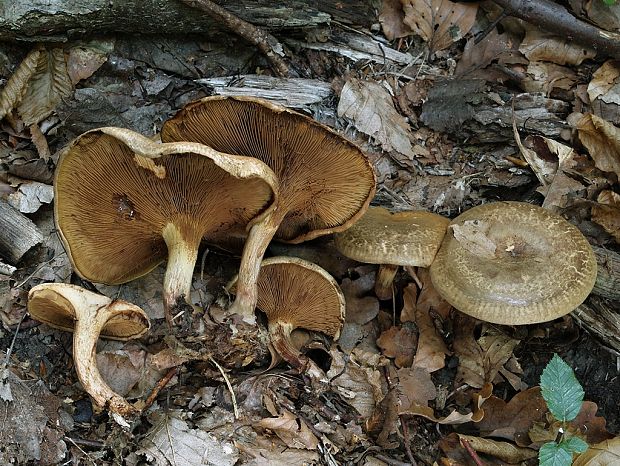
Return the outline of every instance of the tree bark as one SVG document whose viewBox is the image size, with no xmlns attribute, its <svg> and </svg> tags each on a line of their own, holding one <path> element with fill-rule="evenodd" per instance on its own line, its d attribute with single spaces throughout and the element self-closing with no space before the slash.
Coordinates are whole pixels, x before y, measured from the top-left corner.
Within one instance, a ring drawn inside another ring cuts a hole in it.
<svg viewBox="0 0 620 466">
<path fill-rule="evenodd" d="M 42 242 L 43 238 L 41 233 L 33 222 L 5 201 L 0 199 L 0 257 L 6 258 L 10 263 L 15 264 L 21 259 L 24 254 L 34 246 Z"/>
<path fill-rule="evenodd" d="M 620 353 L 620 313 L 618 309 L 613 307 L 614 302 L 593 296 L 571 313 L 571 314 L 581 326 L 594 335 L 608 347 Z"/>
<path fill-rule="evenodd" d="M 0 40 L 62 41 L 87 35 L 107 33 L 172 34 L 205 33 L 217 27 L 217 23 L 208 14 L 201 14 L 181 1 L 159 0 L 129 0 L 119 1 L 97 0 L 6 0 L 0 3 Z M 375 13 L 370 0 L 346 0 L 339 2 L 337 8 L 331 0 L 289 0 L 285 2 L 274 0 L 219 0 L 218 4 L 240 18 L 257 26 L 270 30 L 309 28 L 327 24 L 333 20 L 350 24 L 368 26 L 374 21 Z"/>
</svg>

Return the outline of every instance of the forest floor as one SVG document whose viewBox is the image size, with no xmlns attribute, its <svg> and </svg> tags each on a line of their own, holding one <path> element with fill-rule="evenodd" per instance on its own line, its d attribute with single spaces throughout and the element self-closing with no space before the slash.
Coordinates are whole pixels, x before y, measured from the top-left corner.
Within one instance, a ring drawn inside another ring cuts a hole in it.
<svg viewBox="0 0 620 466">
<path fill-rule="evenodd" d="M 216 361 L 175 357 L 172 346 L 188 343 L 180 333 L 171 341 L 162 306 L 163 265 L 139 279 L 117 287 L 87 282 L 75 274 L 54 225 L 53 174 L 61 149 L 85 131 L 102 126 L 120 126 L 152 137 L 183 105 L 206 96 L 243 94 L 270 99 L 311 116 L 359 145 L 371 160 L 378 180 L 374 204 L 394 210 L 426 210 L 452 218 L 478 204 L 512 199 L 540 205 L 575 224 L 595 248 L 620 254 L 620 64 L 602 54 L 539 31 L 535 26 L 510 18 L 488 29 L 498 12 L 492 5 L 444 3 L 445 12 L 430 21 L 417 9 L 389 0 L 367 24 L 333 24 L 302 31 L 273 33 L 287 46 L 283 59 L 292 75 L 276 78 L 267 60 L 251 45 L 223 27 L 204 36 L 117 36 L 33 47 L 11 42 L 0 43 L 0 111 L 0 198 L 34 222 L 43 240 L 17 260 L 0 256 L 0 363 L 0 464 L 161 465 L 389 465 L 422 464 L 456 465 L 536 463 L 540 444 L 555 440 L 560 426 L 550 418 L 538 387 L 543 369 L 557 353 L 574 371 L 585 392 L 585 402 L 571 428 L 592 445 L 620 435 L 620 346 L 613 330 L 593 331 L 576 312 L 550 322 L 523 326 L 502 326 L 481 322 L 456 311 L 435 292 L 427 271 L 419 268 L 416 280 L 401 269 L 395 280 L 393 300 L 380 301 L 372 294 L 377 267 L 342 257 L 329 236 L 297 245 L 272 243 L 266 255 L 294 255 L 319 264 L 339 282 L 347 302 L 346 320 L 338 342 L 310 332 L 303 348 L 326 374 L 327 384 L 320 390 L 284 363 L 270 369 L 266 360 L 222 368 Z M 27 316 L 28 290 L 44 281 L 73 283 L 141 306 L 152 320 L 151 332 L 137 341 L 99 341 L 96 365 L 113 389 L 140 407 L 152 395 L 141 416 L 125 426 L 93 404 L 78 382 L 72 357 L 72 335 L 35 321 Z M 240 255 L 203 245 L 194 276 L 191 301 L 207 312 L 191 315 L 197 321 L 231 300 L 224 287 L 238 271 Z M 589 296 L 581 311 L 601 309 L 618 316 L 620 303 L 612 292 Z M 11 97 L 7 84 L 19 68 L 23 74 L 21 88 Z M 496 442 L 490 451 L 475 442 L 486 438 Z M 595 25 L 599 16 L 576 0 Z M 472 444 L 478 455 L 463 446 L 463 438 Z"/>
</svg>

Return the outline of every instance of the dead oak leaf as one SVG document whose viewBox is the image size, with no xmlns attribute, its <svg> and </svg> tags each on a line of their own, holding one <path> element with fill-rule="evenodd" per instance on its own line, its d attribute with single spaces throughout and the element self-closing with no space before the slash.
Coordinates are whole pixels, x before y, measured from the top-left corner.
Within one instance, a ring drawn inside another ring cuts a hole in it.
<svg viewBox="0 0 620 466">
<path fill-rule="evenodd" d="M 618 243 L 620 243 L 620 194 L 607 190 L 600 193 L 597 199 L 598 203 L 592 207 L 591 216 L 592 220 L 602 226 L 609 234 L 613 236 Z"/>
<path fill-rule="evenodd" d="M 429 45 L 431 52 L 439 51 L 448 47 L 454 42 L 464 37 L 473 26 L 478 8 L 478 3 L 454 3 L 449 0 L 401 0 L 405 16 L 404 23 L 411 28 L 414 33 L 422 37 Z"/>
<path fill-rule="evenodd" d="M 590 448 L 576 458 L 573 463 L 573 466 L 611 466 L 618 463 L 620 456 L 620 437 L 616 437 L 612 439 L 603 441 L 594 445 L 590 445 Z"/>
<path fill-rule="evenodd" d="M 402 410 L 406 411 L 410 411 L 414 405 L 428 406 L 428 402 L 435 399 L 437 395 L 437 391 L 428 371 L 422 368 L 402 368 L 397 371 L 398 377 L 398 384 L 397 388 L 399 401 Z"/>
<path fill-rule="evenodd" d="M 396 367 L 407 367 L 411 366 L 413 362 L 414 354 L 417 343 L 417 335 L 412 325 L 405 323 L 401 328 L 394 326 L 383 332 L 377 340 L 377 344 L 381 349 L 384 355 L 394 359 Z"/>
<path fill-rule="evenodd" d="M 404 14 L 400 0 L 384 0 L 381 7 L 381 11 L 379 15 L 379 21 L 382 27 L 383 32 L 385 36 L 389 41 L 410 35 L 412 32 L 408 26 L 404 22 Z"/>
<path fill-rule="evenodd" d="M 579 138 L 583 144 L 588 150 L 595 163 L 596 167 L 603 171 L 610 172 L 614 172 L 620 179 L 620 129 L 612 124 L 593 114 L 587 113 L 576 122 L 575 127 L 577 129 Z"/>
<path fill-rule="evenodd" d="M 255 426 L 273 431 L 289 448 L 298 448 L 312 450 L 317 448 L 319 441 L 305 423 L 292 413 L 282 407 L 280 417 L 265 418 L 256 423 Z"/>
</svg>

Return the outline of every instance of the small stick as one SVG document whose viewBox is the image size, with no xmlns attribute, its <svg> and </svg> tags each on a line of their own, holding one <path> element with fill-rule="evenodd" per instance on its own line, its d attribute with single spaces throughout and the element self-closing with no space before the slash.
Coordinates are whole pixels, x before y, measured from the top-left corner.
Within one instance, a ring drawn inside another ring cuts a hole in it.
<svg viewBox="0 0 620 466">
<path fill-rule="evenodd" d="M 11 344 L 7 351 L 5 361 L 2 368 L 3 370 L 7 368 L 9 363 L 11 354 L 13 350 L 20 328 L 21 325 L 25 318 L 27 314 L 26 311 L 22 316 L 18 323 L 16 327 L 15 333 L 12 340 Z"/>
<path fill-rule="evenodd" d="M 417 466 L 417 462 L 416 462 L 411 450 L 410 444 L 410 440 L 409 427 L 406 419 L 404 415 L 400 414 L 399 416 L 403 432 L 404 441 L 404 445 L 407 456 L 412 466 Z"/>
<path fill-rule="evenodd" d="M 178 367 L 174 367 L 168 371 L 164 377 L 159 381 L 150 394 L 146 400 L 143 408 L 142 409 L 143 411 L 149 408 L 153 404 L 160 392 L 170 381 L 177 372 Z"/>
<path fill-rule="evenodd" d="M 485 466 L 485 463 L 484 463 L 473 449 L 467 440 L 463 438 L 459 438 L 462 445 L 468 453 L 477 466 Z"/>
<path fill-rule="evenodd" d="M 239 18 L 220 6 L 209 0 L 181 0 L 191 7 L 197 8 L 207 13 L 217 20 L 222 22 L 226 27 L 253 44 L 267 57 L 277 75 L 281 77 L 288 77 L 289 73 L 288 67 L 279 54 L 278 51 L 283 49 L 282 45 L 274 36 Z"/>
<path fill-rule="evenodd" d="M 209 360 L 215 365 L 222 375 L 230 393 L 233 406 L 234 415 L 235 419 L 239 419 L 239 412 L 238 408 L 235 394 L 232 386 L 225 372 L 221 366 L 209 355 Z"/>
</svg>

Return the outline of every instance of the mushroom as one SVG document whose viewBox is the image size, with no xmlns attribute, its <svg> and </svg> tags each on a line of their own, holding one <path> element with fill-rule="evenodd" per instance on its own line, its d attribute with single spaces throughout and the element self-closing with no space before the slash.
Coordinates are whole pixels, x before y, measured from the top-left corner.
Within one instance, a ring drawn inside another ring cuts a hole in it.
<svg viewBox="0 0 620 466">
<path fill-rule="evenodd" d="M 148 316 L 140 307 L 122 300 L 114 300 L 74 285 L 62 283 L 44 283 L 31 288 L 28 297 L 28 311 L 33 318 L 54 328 L 74 332 L 73 341 L 73 356 L 77 375 L 84 389 L 92 398 L 97 406 L 102 408 L 106 407 L 113 413 L 123 417 L 138 414 L 138 410 L 120 395 L 114 392 L 101 376 L 96 364 L 96 345 L 99 337 L 123 341 L 138 338 L 144 334 L 150 327 Z"/>
<path fill-rule="evenodd" d="M 593 287 L 596 278 L 597 264 L 590 244 L 577 228 L 559 216 L 540 207 L 520 202 L 496 202 L 475 207 L 460 215 L 451 222 L 444 240 L 430 269 L 432 282 L 437 291 L 455 308 L 478 319 L 496 324 L 517 325 L 549 321 L 567 314 L 584 301 Z"/>
<path fill-rule="evenodd" d="M 337 340 L 344 322 L 345 310 L 345 302 L 343 294 L 334 278 L 317 265 L 299 258 L 293 257 L 275 256 L 262 261 L 257 281 L 258 293 L 257 307 L 266 314 L 271 345 L 278 354 L 301 373 L 305 372 L 317 380 L 321 378 L 322 372 L 309 358 L 301 354 L 291 340 L 291 333 L 298 328 L 321 332 Z M 228 284 L 228 288 L 234 294 L 238 285 L 238 276 Z"/>
<path fill-rule="evenodd" d="M 280 185 L 280 195 L 275 209 L 260 222 L 254 224 L 249 232 L 242 256 L 236 298 L 230 309 L 249 322 L 254 321 L 254 310 L 257 300 L 256 282 L 261 260 L 272 237 L 286 242 L 298 243 L 347 228 L 363 214 L 375 192 L 375 177 L 371 164 L 359 148 L 335 132 L 306 116 L 257 98 L 214 96 L 191 103 L 164 124 L 162 131 L 162 141 L 196 141 L 227 153 L 256 157 L 270 166 L 277 175 Z"/>
<path fill-rule="evenodd" d="M 383 300 L 392 298 L 392 283 L 399 266 L 407 266 L 428 267 L 433 261 L 444 236 L 450 220 L 439 215 L 423 211 L 406 211 L 393 213 L 382 207 L 370 207 L 361 219 L 345 231 L 333 236 L 337 249 L 347 257 L 365 263 L 380 264 L 376 280 L 375 293 L 378 298 Z"/>
<path fill-rule="evenodd" d="M 85 279 L 108 284 L 121 284 L 145 275 L 168 257 L 163 294 L 167 320 L 171 322 L 171 308 L 182 303 L 181 298 L 189 299 L 192 276 L 201 240 L 258 220 L 270 212 L 277 197 L 277 181 L 272 171 L 260 160 L 221 153 L 201 144 L 185 142 L 163 144 L 154 142 L 135 132 L 119 128 L 100 128 L 83 134 L 69 145 L 61 156 L 55 177 L 55 218 L 61 238 L 76 272 Z"/>
</svg>

